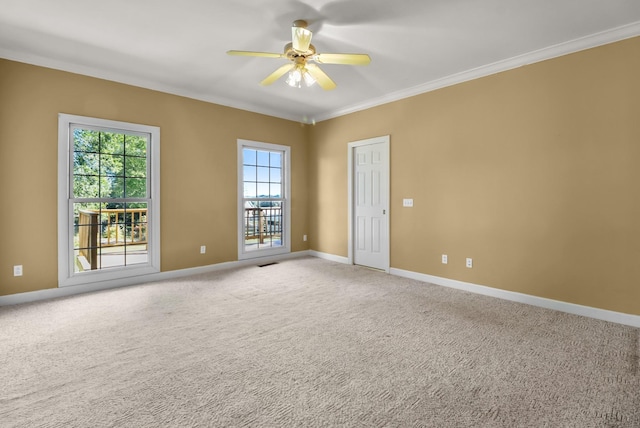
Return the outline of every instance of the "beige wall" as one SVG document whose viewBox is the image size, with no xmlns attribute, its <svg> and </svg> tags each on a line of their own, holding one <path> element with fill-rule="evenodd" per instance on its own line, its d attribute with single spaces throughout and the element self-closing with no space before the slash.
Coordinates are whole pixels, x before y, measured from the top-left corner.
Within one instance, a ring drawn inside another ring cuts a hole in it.
<svg viewBox="0 0 640 428">
<path fill-rule="evenodd" d="M 382 135 L 391 135 L 391 267 L 589 306 L 640 315 L 640 74 L 640 38 L 634 38 L 461 84 L 320 123 L 311 129 L 310 166 L 310 233 L 312 249 L 347 257 L 347 142 Z M 414 198 L 414 208 L 402 208 L 402 198 Z M 463 267 L 466 256 L 474 259 L 473 269 Z M 449 265 L 440 264 L 440 254 L 449 254 Z"/>
<path fill-rule="evenodd" d="M 398 268 L 589 306 L 640 315 L 640 167 L 640 55 L 640 38 L 634 38 L 461 84 L 306 127 L 296 123 L 111 82 L 0 60 L 0 295 L 56 287 L 57 277 L 56 233 L 57 114 L 61 112 L 161 126 L 162 138 L 162 270 L 166 271 L 236 260 L 236 138 L 243 138 L 293 146 L 293 251 L 310 249 L 346 257 L 347 253 L 347 142 L 383 135 L 391 135 L 391 267 Z M 11 266 L 24 264 L 25 276 L 13 278 Z M 414 198 L 414 209 L 402 208 L 402 198 Z M 464 257 L 474 258 L 474 269 L 464 269 Z M 201 243 L 209 246 L 207 255 L 197 254 Z M 439 263 L 443 252 L 449 255 L 449 265 Z M 300 239 L 308 233 L 310 248 Z"/>
<path fill-rule="evenodd" d="M 0 295 L 57 287 L 57 130 L 58 112 L 159 126 L 161 130 L 161 234 L 162 270 L 167 271 L 237 260 L 236 210 L 237 182 L 236 163 L 238 138 L 292 146 L 292 251 L 308 250 L 308 243 L 302 241 L 302 235 L 308 233 L 307 151 L 308 129 L 298 123 L 102 80 L 4 60 L 0 60 L 0 236 Z M 23 264 L 25 276 L 13 278 L 12 265 Z M 207 255 L 199 254 L 199 245 L 207 245 Z"/>
</svg>

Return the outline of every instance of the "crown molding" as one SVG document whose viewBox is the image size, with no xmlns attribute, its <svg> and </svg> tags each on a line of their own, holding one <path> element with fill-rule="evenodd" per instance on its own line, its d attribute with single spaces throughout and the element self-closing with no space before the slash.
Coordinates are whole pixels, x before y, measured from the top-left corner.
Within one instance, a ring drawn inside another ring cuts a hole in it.
<svg viewBox="0 0 640 428">
<path fill-rule="evenodd" d="M 172 86 L 160 84 L 146 79 L 133 77 L 119 73 L 73 64 L 71 65 L 67 62 L 47 57 L 0 48 L 0 58 L 27 64 L 110 81 L 192 99 L 232 108 L 298 122 L 300 121 L 299 115 L 275 114 L 270 108 L 262 108 L 250 103 L 243 103 L 233 99 L 222 97 L 203 95 L 197 92 L 193 92 Z"/>
<path fill-rule="evenodd" d="M 527 65 L 612 43 L 640 35 L 640 21 L 558 44 L 458 73 L 395 92 L 357 104 L 352 105 L 338 110 L 330 111 L 315 117 L 315 121 L 319 122 L 349 114 L 432 91 Z"/>
<path fill-rule="evenodd" d="M 270 108 L 262 107 L 228 98 L 207 95 L 149 81 L 145 79 L 128 76 L 118 73 L 77 65 L 70 66 L 67 62 L 41 56 L 0 48 L 0 58 L 116 82 L 211 103 L 223 106 L 297 122 L 316 123 L 425 93 L 446 87 L 546 60 L 635 37 L 640 35 L 640 20 L 633 23 L 558 44 L 434 80 L 428 82 L 335 110 L 331 110 L 318 114 L 307 120 L 302 120 L 299 114 L 274 113 Z"/>
</svg>

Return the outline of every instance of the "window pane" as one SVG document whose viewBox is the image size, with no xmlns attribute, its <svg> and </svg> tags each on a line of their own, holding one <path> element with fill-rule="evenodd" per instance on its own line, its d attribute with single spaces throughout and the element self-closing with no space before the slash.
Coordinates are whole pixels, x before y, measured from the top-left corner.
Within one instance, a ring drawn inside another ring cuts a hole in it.
<svg viewBox="0 0 640 428">
<path fill-rule="evenodd" d="M 146 178 L 128 178 L 124 180 L 126 184 L 125 193 L 125 197 L 130 198 L 142 198 L 146 197 L 147 193 L 146 185 L 147 183 Z"/>
<path fill-rule="evenodd" d="M 126 255 L 126 259 L 125 261 L 126 265 L 143 264 L 148 262 L 148 253 L 146 248 L 146 244 L 139 245 L 131 245 L 127 246 Z"/>
<path fill-rule="evenodd" d="M 248 149 L 244 148 L 246 149 L 243 149 L 243 164 L 246 165 L 257 165 L 256 150 Z"/>
<path fill-rule="evenodd" d="M 80 152 L 74 152 L 73 165 L 74 170 L 74 174 L 97 175 L 99 174 L 99 154 Z"/>
<path fill-rule="evenodd" d="M 270 181 L 273 183 L 280 183 L 281 181 L 281 169 L 279 168 L 270 168 Z"/>
<path fill-rule="evenodd" d="M 102 226 L 101 235 L 101 242 L 103 246 L 112 246 L 124 244 L 124 231 L 123 227 L 124 221 L 124 209 L 118 208 L 109 208 L 101 211 L 101 222 Z"/>
<path fill-rule="evenodd" d="M 244 231 L 244 242 L 245 250 L 250 251 L 274 247 L 279 247 L 283 246 L 282 237 L 282 232 L 283 220 L 280 201 L 267 201 L 255 200 L 246 202 L 243 225 Z"/>
<path fill-rule="evenodd" d="M 126 155 L 131 156 L 137 156 L 146 158 L 147 152 L 147 138 L 138 136 L 125 135 L 125 151 Z"/>
<path fill-rule="evenodd" d="M 256 191 L 256 184 L 254 183 L 244 183 L 244 198 L 254 198 L 257 196 Z"/>
<path fill-rule="evenodd" d="M 268 182 L 269 180 L 269 168 L 267 167 L 258 167 L 257 170 L 257 181 L 262 182 Z"/>
<path fill-rule="evenodd" d="M 126 209 L 124 225 L 126 237 L 126 246 L 125 261 L 126 265 L 147 263 L 148 259 L 147 244 L 147 203 L 131 203 L 126 205 Z"/>
<path fill-rule="evenodd" d="M 122 155 L 124 152 L 124 135 L 122 134 L 106 132 L 102 132 L 100 135 L 100 152 L 104 154 L 117 154 Z"/>
<path fill-rule="evenodd" d="M 270 197 L 273 198 L 278 198 L 282 197 L 282 189 L 281 184 L 273 183 L 271 184 L 270 185 Z"/>
<path fill-rule="evenodd" d="M 100 244 L 100 232 L 101 228 L 100 213 L 101 204 L 95 203 L 74 203 L 74 224 L 73 245 L 75 257 L 74 258 L 74 271 L 77 272 L 87 270 L 99 269 L 99 259 L 98 255 Z"/>
<path fill-rule="evenodd" d="M 125 253 L 126 250 L 124 246 L 111 246 L 101 248 L 100 255 L 101 269 L 105 269 L 122 267 L 126 266 Z"/>
<path fill-rule="evenodd" d="M 73 139 L 74 151 L 81 152 L 88 152 L 99 153 L 99 132 L 74 128 L 73 131 Z"/>
<path fill-rule="evenodd" d="M 248 182 L 246 181 L 251 181 L 255 182 L 257 180 L 256 167 L 252 166 L 244 166 L 243 169 L 243 181 Z"/>
<path fill-rule="evenodd" d="M 127 226 L 128 228 L 127 233 L 129 238 L 129 242 L 134 243 L 147 243 L 147 211 L 146 204 L 127 204 L 127 212 L 129 216 L 127 220 L 128 221 Z"/>
<path fill-rule="evenodd" d="M 128 156 L 124 158 L 125 167 L 124 170 L 124 175 L 128 177 L 146 177 L 147 169 L 147 162 L 146 158 L 140 157 L 134 157 Z"/>
<path fill-rule="evenodd" d="M 99 178 L 96 176 L 90 176 L 74 175 L 73 180 L 73 197 L 78 198 L 95 198 L 99 196 Z"/>
<path fill-rule="evenodd" d="M 124 156 L 119 155 L 101 154 L 100 157 L 100 175 L 105 176 L 124 176 Z"/>
<path fill-rule="evenodd" d="M 74 225 L 100 224 L 98 216 L 101 208 L 101 204 L 97 203 L 74 203 Z"/>
<path fill-rule="evenodd" d="M 269 152 L 261 151 L 257 151 L 257 165 L 260 166 L 269 166 Z"/>
<path fill-rule="evenodd" d="M 124 177 L 117 177 L 109 176 L 107 177 L 101 177 L 101 191 L 100 197 L 105 198 L 125 198 L 124 187 Z"/>
<path fill-rule="evenodd" d="M 257 183 L 257 197 L 260 198 L 268 198 L 270 194 L 269 184 L 267 183 Z"/>
<path fill-rule="evenodd" d="M 125 204 L 123 203 L 117 202 L 110 202 L 106 203 L 104 208 L 107 209 L 109 209 L 124 210 L 125 206 Z"/>
<path fill-rule="evenodd" d="M 281 163 L 282 153 L 278 152 L 270 152 L 270 166 L 273 167 L 281 167 Z"/>
</svg>

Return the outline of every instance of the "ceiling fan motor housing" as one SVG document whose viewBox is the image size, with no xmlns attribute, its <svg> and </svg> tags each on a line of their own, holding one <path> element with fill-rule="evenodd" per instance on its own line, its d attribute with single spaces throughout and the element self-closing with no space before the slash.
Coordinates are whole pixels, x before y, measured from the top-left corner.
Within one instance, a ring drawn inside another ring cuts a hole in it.
<svg viewBox="0 0 640 428">
<path fill-rule="evenodd" d="M 286 57 L 290 60 L 295 62 L 298 58 L 302 58 L 305 60 L 310 57 L 316 54 L 316 50 L 314 46 L 310 43 L 308 50 L 304 52 L 301 52 L 294 49 L 292 43 L 287 43 L 284 48 L 284 53 Z"/>
<path fill-rule="evenodd" d="M 307 22 L 303 20 L 297 20 L 296 22 L 295 20 L 291 29 L 292 37 L 292 46 L 293 50 L 301 54 L 305 54 L 309 50 L 310 44 L 312 37 L 312 33 L 307 27 Z"/>
</svg>

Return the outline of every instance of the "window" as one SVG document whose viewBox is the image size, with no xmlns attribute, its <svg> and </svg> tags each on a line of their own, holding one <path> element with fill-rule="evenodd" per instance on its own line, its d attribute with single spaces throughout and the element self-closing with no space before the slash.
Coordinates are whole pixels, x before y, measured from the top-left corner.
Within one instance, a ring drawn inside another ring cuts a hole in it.
<svg viewBox="0 0 640 428">
<path fill-rule="evenodd" d="M 238 179 L 239 259 L 251 258 L 290 252 L 290 206 L 289 202 L 290 186 L 289 180 L 290 147 L 243 140 L 238 140 Z"/>
<path fill-rule="evenodd" d="M 135 276 L 159 271 L 159 128 L 147 126 L 85 117 L 59 114 L 59 285 L 63 286 Z"/>
</svg>

